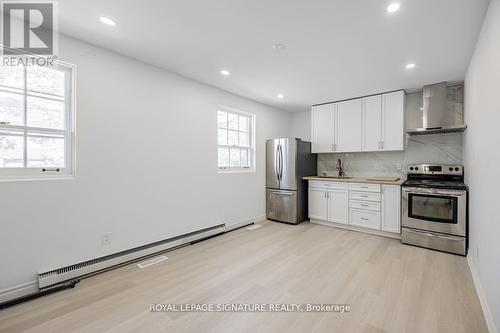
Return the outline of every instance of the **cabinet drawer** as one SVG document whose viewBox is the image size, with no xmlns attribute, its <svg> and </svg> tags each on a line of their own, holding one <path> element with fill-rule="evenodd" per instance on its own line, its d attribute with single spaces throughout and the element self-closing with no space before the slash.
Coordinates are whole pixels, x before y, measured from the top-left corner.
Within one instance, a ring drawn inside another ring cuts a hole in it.
<svg viewBox="0 0 500 333">
<path fill-rule="evenodd" d="M 354 191 L 369 192 L 375 192 L 379 193 L 381 192 L 380 188 L 380 184 L 375 184 L 357 183 L 350 183 L 350 190 Z"/>
<path fill-rule="evenodd" d="M 373 202 L 355 201 L 351 201 L 350 203 L 350 207 L 356 209 L 366 210 L 375 211 L 381 211 L 381 206 L 380 202 Z"/>
<path fill-rule="evenodd" d="M 350 192 L 350 199 L 352 200 L 371 201 L 379 202 L 381 201 L 381 197 L 380 193 L 364 192 Z"/>
<path fill-rule="evenodd" d="M 380 223 L 381 221 L 380 212 L 364 211 L 359 210 L 351 208 L 350 213 L 350 221 L 352 225 L 354 225 L 368 228 L 380 230 Z"/>
<path fill-rule="evenodd" d="M 338 182 L 318 181 L 310 181 L 309 184 L 310 187 L 320 188 L 329 189 L 348 190 L 350 184 L 346 183 Z"/>
</svg>

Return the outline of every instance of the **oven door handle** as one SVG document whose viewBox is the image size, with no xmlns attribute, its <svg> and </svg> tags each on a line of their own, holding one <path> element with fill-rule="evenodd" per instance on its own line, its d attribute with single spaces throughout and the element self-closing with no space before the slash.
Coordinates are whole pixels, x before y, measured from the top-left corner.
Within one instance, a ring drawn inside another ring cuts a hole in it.
<svg viewBox="0 0 500 333">
<path fill-rule="evenodd" d="M 453 191 L 428 189 L 409 187 L 403 187 L 402 190 L 403 191 L 408 193 L 423 194 L 441 195 L 459 197 L 466 195 L 466 191 L 460 191 L 462 190 L 457 191 Z"/>
</svg>

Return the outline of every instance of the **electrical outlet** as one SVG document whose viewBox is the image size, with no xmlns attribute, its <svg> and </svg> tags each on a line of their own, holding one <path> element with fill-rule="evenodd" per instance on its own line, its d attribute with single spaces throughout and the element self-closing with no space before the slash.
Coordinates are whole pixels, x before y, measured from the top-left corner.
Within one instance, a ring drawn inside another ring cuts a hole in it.
<svg viewBox="0 0 500 333">
<path fill-rule="evenodd" d="M 396 169 L 398 170 L 402 170 L 402 164 L 401 163 L 397 163 L 396 165 Z"/>
<path fill-rule="evenodd" d="M 111 243 L 111 232 L 105 232 L 107 233 L 102 233 L 101 238 L 101 244 L 104 245 L 110 245 Z"/>
</svg>

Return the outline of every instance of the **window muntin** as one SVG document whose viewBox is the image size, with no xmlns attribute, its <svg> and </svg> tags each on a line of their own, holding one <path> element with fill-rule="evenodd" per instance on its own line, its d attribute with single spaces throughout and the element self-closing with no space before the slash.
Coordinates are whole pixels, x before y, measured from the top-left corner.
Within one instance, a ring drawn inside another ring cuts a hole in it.
<svg viewBox="0 0 500 333">
<path fill-rule="evenodd" d="M 71 174 L 73 166 L 73 79 L 74 71 L 73 66 L 60 63 L 50 67 L 28 66 L 0 66 L 0 178 L 46 177 Z"/>
<path fill-rule="evenodd" d="M 254 167 L 254 116 L 243 112 L 225 108 L 220 108 L 217 113 L 218 123 L 217 129 L 218 133 L 218 167 L 221 172 L 234 171 L 253 171 Z"/>
</svg>

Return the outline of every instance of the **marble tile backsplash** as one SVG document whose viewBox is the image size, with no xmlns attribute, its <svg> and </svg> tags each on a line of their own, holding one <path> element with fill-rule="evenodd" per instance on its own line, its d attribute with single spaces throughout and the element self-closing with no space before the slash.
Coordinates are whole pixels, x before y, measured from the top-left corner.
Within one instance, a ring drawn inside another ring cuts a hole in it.
<svg viewBox="0 0 500 333">
<path fill-rule="evenodd" d="M 406 150 L 401 152 L 382 152 L 348 153 L 318 154 L 318 174 L 337 175 L 336 167 L 337 159 L 342 159 L 344 170 L 346 176 L 363 177 L 405 177 L 405 172 L 407 164 L 422 163 L 451 164 L 462 164 L 462 149 L 463 133 L 454 133 L 452 134 L 412 136 L 407 136 L 406 146 Z"/>
</svg>

